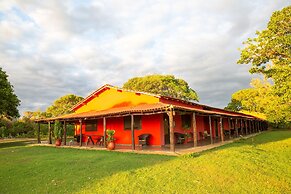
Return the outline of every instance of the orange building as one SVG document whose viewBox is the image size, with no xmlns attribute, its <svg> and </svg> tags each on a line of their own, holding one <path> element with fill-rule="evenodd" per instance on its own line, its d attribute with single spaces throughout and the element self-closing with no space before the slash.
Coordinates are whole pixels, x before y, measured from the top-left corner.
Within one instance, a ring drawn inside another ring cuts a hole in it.
<svg viewBox="0 0 291 194">
<path fill-rule="evenodd" d="M 266 122 L 253 116 L 212 107 L 170 97 L 128 90 L 123 89 L 109 85 L 104 85 L 72 108 L 74 113 L 54 118 L 39 120 L 36 122 L 53 122 L 57 120 L 67 123 L 75 123 L 75 136 L 81 138 L 80 145 L 89 140 L 93 141 L 92 143 L 100 137 L 105 137 L 107 129 L 115 129 L 115 143 L 120 146 L 131 146 L 133 150 L 140 144 L 139 139 L 140 135 L 149 134 L 147 143 L 149 146 L 164 147 L 169 146 L 173 152 L 176 144 L 188 144 L 196 147 L 199 143 L 208 139 L 212 143 L 241 135 L 245 135 L 267 129 Z M 66 134 L 65 136 L 65 146 L 66 144 Z"/>
</svg>

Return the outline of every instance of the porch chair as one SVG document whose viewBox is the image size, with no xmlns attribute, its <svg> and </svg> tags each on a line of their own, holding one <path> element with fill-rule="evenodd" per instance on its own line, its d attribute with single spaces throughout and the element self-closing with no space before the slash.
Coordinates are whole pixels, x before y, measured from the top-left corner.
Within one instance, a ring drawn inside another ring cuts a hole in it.
<svg viewBox="0 0 291 194">
<path fill-rule="evenodd" d="M 140 144 L 143 148 L 144 145 L 149 145 L 149 139 L 151 135 L 149 134 L 142 134 L 138 136 L 139 142 L 139 146 Z"/>
<path fill-rule="evenodd" d="M 180 133 L 176 132 L 175 131 L 174 135 L 176 139 L 176 143 L 179 144 L 183 144 L 185 141 L 185 134 Z"/>
</svg>

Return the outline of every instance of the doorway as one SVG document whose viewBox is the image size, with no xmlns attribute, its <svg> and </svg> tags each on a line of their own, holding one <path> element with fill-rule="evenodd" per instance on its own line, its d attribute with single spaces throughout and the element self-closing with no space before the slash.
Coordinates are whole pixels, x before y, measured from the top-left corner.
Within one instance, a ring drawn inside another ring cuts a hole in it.
<svg viewBox="0 0 291 194">
<path fill-rule="evenodd" d="M 218 138 L 218 132 L 219 134 L 218 129 L 218 119 L 215 119 L 214 121 L 215 133 L 215 137 Z"/>
<path fill-rule="evenodd" d="M 166 144 L 170 144 L 170 133 L 169 122 L 169 118 L 167 114 L 165 114 L 163 115 L 164 127 L 164 142 L 165 146 Z"/>
</svg>

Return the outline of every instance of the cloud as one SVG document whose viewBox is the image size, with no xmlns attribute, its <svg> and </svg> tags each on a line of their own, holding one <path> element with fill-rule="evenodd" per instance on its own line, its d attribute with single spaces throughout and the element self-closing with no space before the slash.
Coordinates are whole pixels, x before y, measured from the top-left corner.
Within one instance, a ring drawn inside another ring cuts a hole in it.
<svg viewBox="0 0 291 194">
<path fill-rule="evenodd" d="M 56 99 L 69 93 L 85 96 L 98 87 L 106 83 L 121 86 L 128 78 L 156 73 L 165 74 L 172 74 L 187 81 L 193 89 L 197 91 L 202 103 L 220 107 L 226 106 L 232 93 L 240 89 L 248 87 L 251 76 L 246 65 L 236 65 L 236 61 L 239 57 L 238 49 L 247 38 L 255 35 L 255 31 L 264 29 L 273 11 L 281 9 L 289 4 L 285 1 L 245 1 L 215 0 L 210 3 L 201 0 L 195 1 L 135 1 L 131 0 L 121 1 L 89 1 L 32 1 L 5 0 L 0 2 L 0 66 L 8 73 L 10 81 L 14 85 L 16 93 L 22 101 L 20 111 L 44 109 Z"/>
</svg>

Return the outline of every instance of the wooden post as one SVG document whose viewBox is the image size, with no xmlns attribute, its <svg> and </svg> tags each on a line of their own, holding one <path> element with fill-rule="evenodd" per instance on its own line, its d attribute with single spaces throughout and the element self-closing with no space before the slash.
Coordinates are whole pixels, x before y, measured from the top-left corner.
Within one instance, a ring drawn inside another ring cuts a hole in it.
<svg viewBox="0 0 291 194">
<path fill-rule="evenodd" d="M 196 119 L 195 112 L 193 112 L 192 119 L 193 133 L 193 139 L 194 145 L 192 146 L 197 147 L 197 132 Z"/>
<path fill-rule="evenodd" d="M 170 135 L 170 151 L 175 152 L 175 148 L 174 135 L 174 121 L 173 114 L 173 110 L 171 107 L 171 109 L 168 113 L 169 119 Z"/>
<path fill-rule="evenodd" d="M 104 140 L 103 138 L 104 146 L 106 149 L 106 142 L 107 144 L 106 139 L 106 119 L 107 118 L 103 117 L 103 136 Z"/>
<path fill-rule="evenodd" d="M 135 145 L 134 130 L 134 115 L 131 115 L 131 129 L 132 143 L 132 150 L 135 150 Z"/>
<path fill-rule="evenodd" d="M 241 135 L 243 135 L 243 125 L 242 127 L 243 123 L 242 119 L 241 118 L 240 123 Z"/>
<path fill-rule="evenodd" d="M 238 129 L 237 125 L 238 121 L 237 123 L 237 117 L 235 120 L 235 124 L 236 136 L 239 137 L 238 133 Z"/>
<path fill-rule="evenodd" d="M 229 139 L 231 139 L 231 123 L 230 118 L 228 118 L 229 132 Z"/>
<path fill-rule="evenodd" d="M 223 124 L 223 120 L 221 116 L 220 118 L 220 129 L 221 141 L 224 142 L 224 135 Z"/>
<path fill-rule="evenodd" d="M 82 120 L 79 120 L 80 124 L 80 146 L 82 146 Z"/>
<path fill-rule="evenodd" d="M 52 144 L 52 137 L 51 133 L 52 135 L 51 127 L 51 123 L 49 120 L 48 125 L 48 139 L 49 137 L 48 142 L 50 144 Z"/>
<path fill-rule="evenodd" d="M 64 144 L 66 147 L 67 137 L 67 128 L 66 121 L 64 121 Z"/>
<path fill-rule="evenodd" d="M 39 145 L 41 143 L 40 132 L 40 124 L 38 121 L 37 135 L 37 141 Z"/>
<path fill-rule="evenodd" d="M 211 144 L 213 144 L 213 140 L 212 127 L 211 117 L 209 114 L 209 120 L 210 134 Z"/>
<path fill-rule="evenodd" d="M 249 127 L 248 122 L 245 118 L 245 122 L 244 120 L 245 124 L 246 131 L 245 129 L 246 136 L 248 133 L 248 125 Z"/>
</svg>

